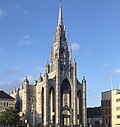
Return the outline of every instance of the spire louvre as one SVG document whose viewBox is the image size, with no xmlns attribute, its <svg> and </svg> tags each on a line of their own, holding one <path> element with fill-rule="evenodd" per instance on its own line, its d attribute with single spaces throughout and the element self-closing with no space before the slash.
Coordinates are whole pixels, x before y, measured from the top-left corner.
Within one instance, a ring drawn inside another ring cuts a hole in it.
<svg viewBox="0 0 120 127">
<path fill-rule="evenodd" d="M 63 22 L 62 11 L 62 5 L 60 5 L 59 10 L 59 14 L 58 21 L 58 25 L 59 25 L 63 26 Z"/>
</svg>

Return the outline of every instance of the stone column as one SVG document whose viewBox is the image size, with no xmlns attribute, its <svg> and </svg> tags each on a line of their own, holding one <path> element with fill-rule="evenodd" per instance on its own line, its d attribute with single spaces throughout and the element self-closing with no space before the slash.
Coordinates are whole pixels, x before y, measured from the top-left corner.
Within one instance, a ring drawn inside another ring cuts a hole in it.
<svg viewBox="0 0 120 127">
<path fill-rule="evenodd" d="M 48 118 L 49 114 L 48 110 L 49 104 L 48 106 L 49 102 L 48 104 L 49 95 L 48 84 L 48 75 L 49 74 L 45 73 L 44 82 L 44 127 L 47 127 L 48 125 Z"/>
<path fill-rule="evenodd" d="M 74 65 L 73 70 L 73 98 L 72 96 L 73 101 L 72 99 L 73 105 L 73 125 L 77 125 L 77 78 L 76 74 L 77 74 L 76 70 L 76 66 L 77 66 L 75 61 L 74 60 L 73 67 Z"/>
<path fill-rule="evenodd" d="M 50 95 L 50 122 L 53 123 L 53 105 L 54 101 L 53 96 L 53 90 L 51 90 Z"/>
<path fill-rule="evenodd" d="M 60 93 L 60 73 L 59 66 L 59 62 L 57 59 L 56 64 L 56 112 L 55 116 L 56 120 L 56 127 L 60 127 L 60 106 L 61 108 L 60 100 L 61 102 Z"/>
<path fill-rule="evenodd" d="M 83 127 L 87 127 L 87 114 L 86 101 L 86 82 L 85 77 L 83 77 L 82 84 L 82 121 Z"/>
<path fill-rule="evenodd" d="M 38 122 L 41 123 L 42 123 L 42 86 L 39 90 L 38 97 L 37 96 L 38 102 L 37 100 L 38 105 L 37 103 L 38 106 L 37 109 L 38 107 L 37 111 L 39 112 L 38 117 Z"/>
<path fill-rule="evenodd" d="M 24 100 L 23 101 L 24 105 L 23 109 L 24 108 L 23 110 L 25 114 L 25 119 L 27 119 L 27 122 L 31 122 L 29 121 L 28 120 L 29 114 L 30 110 L 29 112 L 28 98 L 28 95 L 29 91 L 28 90 L 29 86 L 29 82 L 27 78 L 27 75 L 26 78 L 24 81 Z"/>
</svg>

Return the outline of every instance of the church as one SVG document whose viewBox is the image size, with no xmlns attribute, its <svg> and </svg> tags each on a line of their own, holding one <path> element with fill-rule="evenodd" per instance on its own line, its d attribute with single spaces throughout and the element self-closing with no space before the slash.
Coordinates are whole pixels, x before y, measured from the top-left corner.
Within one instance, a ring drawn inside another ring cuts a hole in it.
<svg viewBox="0 0 120 127">
<path fill-rule="evenodd" d="M 16 99 L 16 108 L 18 108 L 20 112 L 21 120 L 25 122 L 23 123 L 28 123 L 32 126 L 54 127 L 73 126 L 78 126 L 87 127 L 87 121 L 86 100 L 86 81 L 84 76 L 83 75 L 83 79 L 80 83 L 77 78 L 77 65 L 76 61 L 72 59 L 72 46 L 71 46 L 69 51 L 68 42 L 68 36 L 63 23 L 62 9 L 61 5 L 59 9 L 58 23 L 56 28 L 56 32 L 53 46 L 50 51 L 50 63 L 46 65 L 45 73 L 44 76 L 39 75 L 38 80 L 35 80 L 34 84 L 29 84 L 29 81 L 26 76 L 23 86 L 17 90 L 13 91 L 10 92 L 10 95 Z"/>
</svg>

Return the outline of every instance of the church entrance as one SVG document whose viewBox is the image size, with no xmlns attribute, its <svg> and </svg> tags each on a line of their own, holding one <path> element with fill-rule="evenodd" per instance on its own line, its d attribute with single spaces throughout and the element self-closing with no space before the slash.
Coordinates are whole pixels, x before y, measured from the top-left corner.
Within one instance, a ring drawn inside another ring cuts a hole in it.
<svg viewBox="0 0 120 127">
<path fill-rule="evenodd" d="M 71 87 L 69 82 L 67 78 L 65 79 L 64 80 L 61 85 L 61 125 L 65 127 L 70 127 L 68 126 L 72 125 L 72 116 L 71 101 Z"/>
<path fill-rule="evenodd" d="M 73 112 L 71 108 L 66 105 L 67 106 L 62 107 L 61 110 L 61 125 L 63 125 L 65 127 L 70 127 L 72 125 L 73 121 L 72 122 L 73 116 Z"/>
</svg>

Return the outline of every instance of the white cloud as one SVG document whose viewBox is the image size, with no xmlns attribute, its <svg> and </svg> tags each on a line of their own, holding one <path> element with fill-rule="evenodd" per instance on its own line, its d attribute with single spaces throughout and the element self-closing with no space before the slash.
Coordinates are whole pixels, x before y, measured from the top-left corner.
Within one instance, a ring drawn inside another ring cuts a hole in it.
<svg viewBox="0 0 120 127">
<path fill-rule="evenodd" d="M 108 67 L 109 65 L 106 61 L 103 65 L 104 67 Z"/>
<path fill-rule="evenodd" d="M 92 53 L 92 50 L 91 49 L 87 49 L 86 52 L 87 56 L 88 55 Z"/>
<path fill-rule="evenodd" d="M 80 44 L 78 43 L 73 43 L 71 44 L 72 48 L 73 51 L 78 51 L 80 48 Z"/>
<path fill-rule="evenodd" d="M 19 66 L 15 66 L 17 67 L 13 67 L 6 70 L 6 74 L 9 75 L 13 75 L 17 74 L 21 71 L 21 67 Z"/>
<path fill-rule="evenodd" d="M 26 77 L 25 76 L 17 80 L 11 81 L 9 81 L 5 80 L 7 81 L 1 80 L 0 81 L 0 90 L 2 90 L 8 92 L 13 90 L 13 92 L 16 88 L 16 90 L 22 86 Z M 28 79 L 30 84 L 33 85 L 34 81 L 36 78 L 35 77 L 31 75 L 27 75 L 27 79 Z"/>
<path fill-rule="evenodd" d="M 26 78 L 26 77 L 27 76 L 27 80 L 28 79 L 30 84 L 33 84 L 35 82 L 33 81 L 37 79 L 33 76 L 31 75 L 27 75 L 26 76 L 24 76 L 24 77 L 19 80 L 19 83 L 22 84 Z"/>
<path fill-rule="evenodd" d="M 34 69 L 33 67 L 33 72 L 42 73 L 45 71 L 45 66 L 36 65 Z"/>
<path fill-rule="evenodd" d="M 21 37 L 19 41 L 19 45 L 22 46 L 28 45 L 32 44 L 32 40 L 30 35 L 25 35 Z"/>
<path fill-rule="evenodd" d="M 0 81 L 0 90 L 7 90 L 4 88 L 8 87 L 8 83 L 4 81 Z"/>
<path fill-rule="evenodd" d="M 28 15 L 28 11 L 26 10 L 24 10 L 23 6 L 19 3 L 15 3 L 17 4 L 14 4 L 13 8 L 17 10 L 19 12 L 25 15 Z"/>
<path fill-rule="evenodd" d="M 8 82 L 9 81 L 0 81 L 0 90 L 2 90 L 8 92 L 8 91 L 14 89 L 12 88 L 16 88 L 16 84 Z"/>
<path fill-rule="evenodd" d="M 7 13 L 4 9 L 0 8 L 0 17 L 2 17 L 6 15 L 7 15 Z"/>
<path fill-rule="evenodd" d="M 112 72 L 115 74 L 120 74 L 120 68 L 116 69 Z"/>
<path fill-rule="evenodd" d="M 15 88 L 17 90 L 21 85 L 22 87 L 22 83 L 24 83 L 18 80 L 17 80 L 13 82 L 7 81 L 0 81 L 0 90 L 2 90 L 8 92 L 13 90 L 14 92 Z"/>
<path fill-rule="evenodd" d="M 29 81 L 32 83 L 34 82 L 35 79 L 36 78 L 31 75 L 29 75 L 27 76 Z"/>
</svg>

